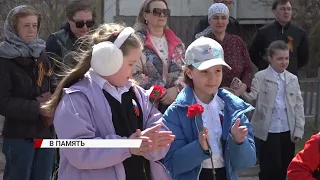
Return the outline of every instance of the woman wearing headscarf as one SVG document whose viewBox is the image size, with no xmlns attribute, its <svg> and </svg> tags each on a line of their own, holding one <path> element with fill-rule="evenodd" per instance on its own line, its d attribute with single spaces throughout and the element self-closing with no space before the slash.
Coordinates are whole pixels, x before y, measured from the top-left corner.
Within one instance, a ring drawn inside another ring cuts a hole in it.
<svg viewBox="0 0 320 180">
<path fill-rule="evenodd" d="M 52 123 L 52 115 L 45 111 L 42 107 L 51 97 L 51 93 L 54 93 L 53 81 L 50 62 L 45 53 L 45 41 L 38 39 L 38 35 L 41 19 L 41 15 L 32 7 L 24 5 L 16 7 L 10 11 L 4 25 L 4 30 L 5 40 L 0 43 L 0 112 L 5 118 L 3 133 L 3 147 L 2 151 L 6 159 L 6 164 L 4 174 L 4 180 L 28 180 L 33 179 L 50 180 L 54 161 L 54 149 L 34 149 L 34 139 L 48 139 L 54 137 L 54 129 Z"/>
<path fill-rule="evenodd" d="M 196 35 L 196 38 L 203 36 L 212 38 L 221 44 L 224 50 L 224 55 L 226 63 L 230 65 L 232 69 L 230 70 L 224 67 L 223 70 L 223 78 L 221 86 L 231 91 L 235 94 L 239 96 L 246 91 L 250 91 L 251 82 L 253 77 L 250 57 L 245 43 L 240 37 L 236 35 L 229 34 L 225 31 L 229 22 L 229 9 L 225 4 L 221 3 L 214 3 L 208 10 L 208 19 L 210 26 L 202 32 Z M 242 82 L 235 84 L 239 79 Z"/>
<path fill-rule="evenodd" d="M 183 87 L 182 82 L 179 78 L 182 76 L 182 70 L 185 48 L 183 43 L 167 25 L 167 20 L 170 15 L 170 11 L 166 0 L 145 0 L 140 9 L 140 11 L 135 24 L 135 29 L 142 40 L 144 44 L 143 56 L 141 58 L 137 63 L 136 74 L 135 72 L 134 78 L 139 84 L 139 85 L 145 89 L 149 89 L 155 84 L 166 87 L 165 95 L 162 98 L 158 107 L 161 112 L 164 112 L 169 105 L 174 101 L 180 91 Z"/>
</svg>

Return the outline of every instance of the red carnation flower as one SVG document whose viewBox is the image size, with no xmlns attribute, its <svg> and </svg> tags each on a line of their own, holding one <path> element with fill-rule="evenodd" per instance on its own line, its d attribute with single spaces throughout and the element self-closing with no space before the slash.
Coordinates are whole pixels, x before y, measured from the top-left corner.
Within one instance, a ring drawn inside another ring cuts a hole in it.
<svg viewBox="0 0 320 180">
<path fill-rule="evenodd" d="M 154 104 L 158 101 L 164 96 L 165 92 L 165 88 L 161 86 L 157 85 L 153 85 L 152 91 L 151 92 L 149 96 L 149 99 L 152 104 L 152 107 L 154 107 Z M 150 109 L 147 117 L 149 117 L 150 114 L 152 109 L 151 107 Z"/>
<path fill-rule="evenodd" d="M 161 86 L 157 85 L 153 85 L 153 88 L 151 93 L 150 94 L 150 101 L 154 103 L 155 102 L 162 98 L 164 96 L 165 92 L 165 88 Z"/>
<path fill-rule="evenodd" d="M 192 104 L 194 105 L 190 105 L 188 108 L 187 116 L 190 117 L 194 117 L 200 115 L 204 112 L 204 108 L 199 104 Z"/>
</svg>

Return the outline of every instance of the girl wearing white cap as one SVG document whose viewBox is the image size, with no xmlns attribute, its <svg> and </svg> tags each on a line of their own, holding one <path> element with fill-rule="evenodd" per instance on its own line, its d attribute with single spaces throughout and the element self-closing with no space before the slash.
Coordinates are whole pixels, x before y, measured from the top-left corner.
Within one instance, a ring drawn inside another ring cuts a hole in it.
<svg viewBox="0 0 320 180">
<path fill-rule="evenodd" d="M 114 24 L 104 24 L 91 34 L 82 38 L 84 47 L 80 47 L 78 64 L 60 83 L 47 108 L 51 111 L 55 112 L 54 123 L 58 138 L 65 139 L 143 139 L 140 148 L 115 148 L 91 149 L 87 148 L 75 149 L 60 149 L 59 180 L 81 179 L 86 180 L 98 179 L 121 180 L 151 179 L 156 180 L 170 180 L 168 174 L 159 161 L 167 154 L 168 147 L 174 137 L 167 127 L 162 124 L 162 114 L 148 102 L 148 97 L 144 90 L 130 81 L 136 62 L 142 54 L 142 44 L 132 28 Z"/>
<path fill-rule="evenodd" d="M 222 67 L 231 68 L 224 60 L 224 53 L 221 45 L 217 42 L 210 38 L 202 37 L 190 44 L 186 52 L 185 60 L 186 66 L 184 73 L 184 80 L 187 85 L 179 94 L 174 102 L 167 110 L 164 115 L 164 123 L 173 133 L 176 137 L 169 150 L 164 160 L 164 162 L 174 180 L 237 180 L 238 178 L 235 171 L 246 169 L 254 165 L 256 161 L 255 150 L 252 127 L 244 113 L 254 110 L 253 107 L 228 91 L 223 89 L 219 89 L 222 79 Z"/>
</svg>

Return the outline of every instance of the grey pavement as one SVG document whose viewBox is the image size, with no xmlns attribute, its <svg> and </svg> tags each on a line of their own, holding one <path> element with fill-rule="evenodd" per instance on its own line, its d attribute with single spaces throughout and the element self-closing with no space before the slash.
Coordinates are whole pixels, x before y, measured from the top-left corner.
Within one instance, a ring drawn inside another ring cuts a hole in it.
<svg viewBox="0 0 320 180">
<path fill-rule="evenodd" d="M 259 180 L 258 176 L 253 176 L 255 177 L 239 177 L 239 180 Z"/>
<path fill-rule="evenodd" d="M 258 176 L 259 170 L 260 172 L 259 166 L 255 166 L 247 170 L 238 172 L 237 173 L 239 177 L 239 180 L 259 180 Z"/>
</svg>

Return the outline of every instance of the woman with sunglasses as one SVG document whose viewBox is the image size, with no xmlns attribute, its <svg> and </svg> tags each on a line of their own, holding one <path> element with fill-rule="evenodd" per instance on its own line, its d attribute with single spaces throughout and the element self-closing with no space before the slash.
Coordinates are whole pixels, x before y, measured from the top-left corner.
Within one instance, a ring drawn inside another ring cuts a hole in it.
<svg viewBox="0 0 320 180">
<path fill-rule="evenodd" d="M 135 79 L 143 88 L 148 89 L 154 84 L 160 85 L 165 87 L 166 91 L 158 107 L 161 112 L 164 112 L 167 107 L 173 102 L 183 86 L 179 78 L 182 72 L 182 68 L 185 49 L 184 45 L 181 41 L 167 25 L 167 20 L 170 13 L 167 2 L 164 0 L 146 0 L 142 5 L 138 16 L 136 20 L 135 28 L 144 43 L 143 55 L 137 65 L 136 73 L 134 76 Z"/>
<path fill-rule="evenodd" d="M 63 67 L 61 63 L 69 67 L 73 67 L 76 63 L 70 58 L 65 57 L 69 52 L 77 49 L 77 45 L 74 45 L 77 39 L 85 35 L 93 28 L 95 24 L 94 17 L 95 16 L 94 9 L 94 2 L 91 0 L 72 0 L 67 3 L 66 9 L 67 23 L 63 24 L 61 30 L 54 33 L 49 36 L 46 43 L 46 51 L 48 52 L 49 56 L 60 62 L 56 62 L 55 73 L 59 74 L 64 70 L 60 70 L 61 67 Z"/>
</svg>

